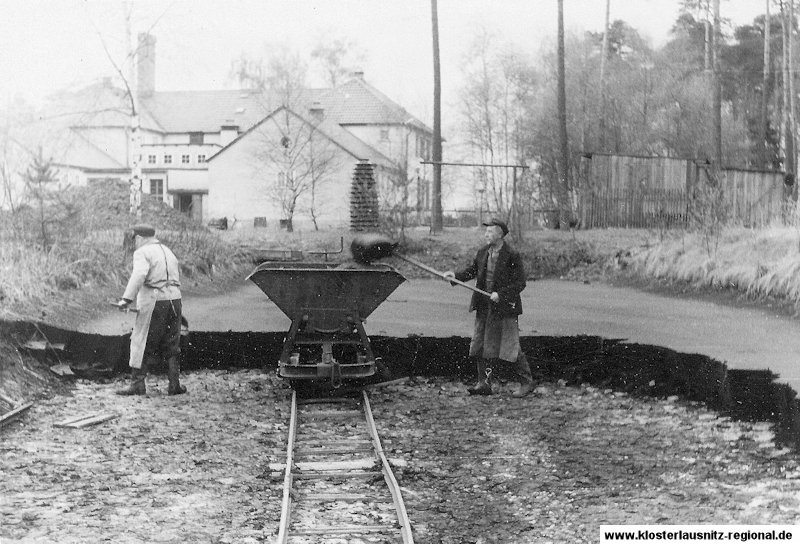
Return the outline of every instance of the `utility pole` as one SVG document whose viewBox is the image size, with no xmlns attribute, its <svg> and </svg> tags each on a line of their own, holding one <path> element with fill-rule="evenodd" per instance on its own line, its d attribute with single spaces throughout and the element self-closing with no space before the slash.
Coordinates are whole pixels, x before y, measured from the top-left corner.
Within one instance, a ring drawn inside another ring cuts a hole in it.
<svg viewBox="0 0 800 544">
<path fill-rule="evenodd" d="M 604 152 L 606 149 L 605 141 L 606 123 L 606 84 L 605 71 L 608 53 L 608 37 L 610 22 L 610 0 L 606 0 L 605 21 L 601 50 L 600 69 L 601 114 L 600 119 L 599 132 L 600 142 L 599 151 Z"/>
<path fill-rule="evenodd" d="M 558 0 L 558 42 L 557 46 L 558 66 L 558 98 L 559 151 L 558 170 L 559 179 L 557 183 L 558 190 L 559 224 L 561 228 L 567 228 L 571 220 L 571 203 L 569 197 L 568 181 L 569 177 L 569 155 L 566 114 L 565 58 L 563 0 Z"/>
<path fill-rule="evenodd" d="M 720 15 L 720 0 L 714 0 L 714 10 L 713 15 L 714 19 L 712 41 L 712 65 L 713 75 L 712 79 L 713 91 L 713 109 L 714 137 L 714 145 L 717 165 L 721 169 L 723 165 L 722 142 L 721 97 L 720 57 L 720 42 L 721 38 Z"/>
<path fill-rule="evenodd" d="M 434 93 L 433 104 L 434 115 L 433 124 L 433 135 L 432 150 L 433 172 L 431 215 L 431 233 L 436 234 L 441 233 L 443 229 L 441 194 L 442 143 L 441 138 L 441 88 L 438 19 L 438 11 L 437 0 L 431 0 L 432 23 L 433 59 Z"/>
<path fill-rule="evenodd" d="M 761 139 L 759 147 L 761 154 L 760 166 L 765 169 L 770 166 L 767 158 L 768 122 L 768 96 L 767 92 L 769 81 L 770 72 L 771 34 L 770 0 L 765 0 L 764 50 L 763 57 L 763 70 L 760 121 Z"/>
</svg>

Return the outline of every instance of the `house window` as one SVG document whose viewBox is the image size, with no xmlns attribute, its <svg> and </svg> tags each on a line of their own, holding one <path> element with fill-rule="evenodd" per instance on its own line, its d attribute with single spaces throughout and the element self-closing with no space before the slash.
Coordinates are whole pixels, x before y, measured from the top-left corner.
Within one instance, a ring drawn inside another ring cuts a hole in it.
<svg viewBox="0 0 800 544">
<path fill-rule="evenodd" d="M 148 157 L 148 164 L 156 164 L 156 155 L 152 154 L 149 154 Z"/>
<path fill-rule="evenodd" d="M 164 163 L 167 164 L 171 164 L 172 162 L 172 155 L 168 154 L 164 155 Z"/>
<path fill-rule="evenodd" d="M 181 156 L 181 160 L 182 164 L 189 164 L 190 162 L 190 155 L 188 154 L 184 154 Z"/>
<path fill-rule="evenodd" d="M 383 141 L 388 141 L 389 139 L 389 130 L 387 129 L 381 129 L 380 132 L 380 139 Z"/>
<path fill-rule="evenodd" d="M 159 200 L 163 200 L 164 191 L 163 180 L 161 179 L 150 179 L 150 196 L 154 199 Z"/>
<path fill-rule="evenodd" d="M 193 132 L 189 134 L 189 145 L 202 145 L 204 142 L 204 133 L 200 132 Z"/>
<path fill-rule="evenodd" d="M 284 172 L 278 172 L 277 177 L 276 186 L 279 188 L 285 188 L 286 186 L 286 176 Z"/>
<path fill-rule="evenodd" d="M 199 154 L 197 157 L 197 162 L 200 163 L 205 163 L 206 161 L 206 155 L 204 154 Z"/>
</svg>

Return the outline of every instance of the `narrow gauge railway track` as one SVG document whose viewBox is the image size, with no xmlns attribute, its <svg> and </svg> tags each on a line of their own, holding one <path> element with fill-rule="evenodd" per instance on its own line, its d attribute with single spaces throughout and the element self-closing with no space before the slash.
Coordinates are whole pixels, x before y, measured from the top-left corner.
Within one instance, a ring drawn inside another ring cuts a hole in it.
<svg viewBox="0 0 800 544">
<path fill-rule="evenodd" d="M 281 518 L 277 544 L 296 543 L 413 543 L 411 528 L 399 487 L 381 445 L 366 391 L 361 391 L 361 397 L 298 399 L 297 391 L 293 391 L 286 458 Z"/>
</svg>

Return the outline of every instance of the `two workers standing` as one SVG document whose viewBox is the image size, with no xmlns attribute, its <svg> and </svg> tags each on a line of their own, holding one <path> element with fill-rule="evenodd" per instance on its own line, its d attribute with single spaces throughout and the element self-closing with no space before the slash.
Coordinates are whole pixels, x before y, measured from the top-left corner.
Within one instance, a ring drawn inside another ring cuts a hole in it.
<svg viewBox="0 0 800 544">
<path fill-rule="evenodd" d="M 486 245 L 479 249 L 470 265 L 458 272 L 448 271 L 444 275 L 462 281 L 476 280 L 476 287 L 491 294 L 487 296 L 473 292 L 470 310 L 477 312 L 469 352 L 470 358 L 475 362 L 478 374 L 478 383 L 467 391 L 471 394 L 492 395 L 491 378 L 493 367 L 513 365 L 521 384 L 512 396 L 523 397 L 532 391 L 532 376 L 526 356 L 520 347 L 518 317 L 522 312 L 521 292 L 526 286 L 526 276 L 521 255 L 504 240 L 509 231 L 505 222 L 497 219 L 484 223 Z M 186 388 L 180 384 L 180 353 L 181 301 L 179 263 L 173 252 L 155 237 L 155 230 L 151 225 L 141 224 L 133 227 L 133 235 L 136 248 L 133 257 L 133 270 L 124 293 L 117 304 L 121 310 L 126 310 L 136 298 L 138 311 L 132 334 L 129 365 L 132 369 L 130 386 L 116 393 L 123 395 L 144 395 L 146 391 L 145 378 L 149 368 L 165 359 L 168 367 L 168 395 L 186 394 Z"/>
</svg>

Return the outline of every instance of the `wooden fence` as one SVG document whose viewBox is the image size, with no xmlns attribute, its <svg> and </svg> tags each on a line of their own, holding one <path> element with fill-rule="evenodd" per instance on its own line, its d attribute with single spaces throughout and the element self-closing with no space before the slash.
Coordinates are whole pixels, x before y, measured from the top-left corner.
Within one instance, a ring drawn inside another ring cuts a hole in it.
<svg viewBox="0 0 800 544">
<path fill-rule="evenodd" d="M 697 188 L 709 184 L 709 165 L 699 161 L 661 157 L 644 157 L 595 154 L 582 159 L 578 197 L 578 210 L 584 228 L 622 227 L 639 228 L 669 227 L 685 225 L 689 221 L 690 207 Z M 750 226 L 764 225 L 780 219 L 789 193 L 784 187 L 784 176 L 783 172 L 722 169 L 719 181 L 728 210 L 730 221 Z"/>
</svg>

